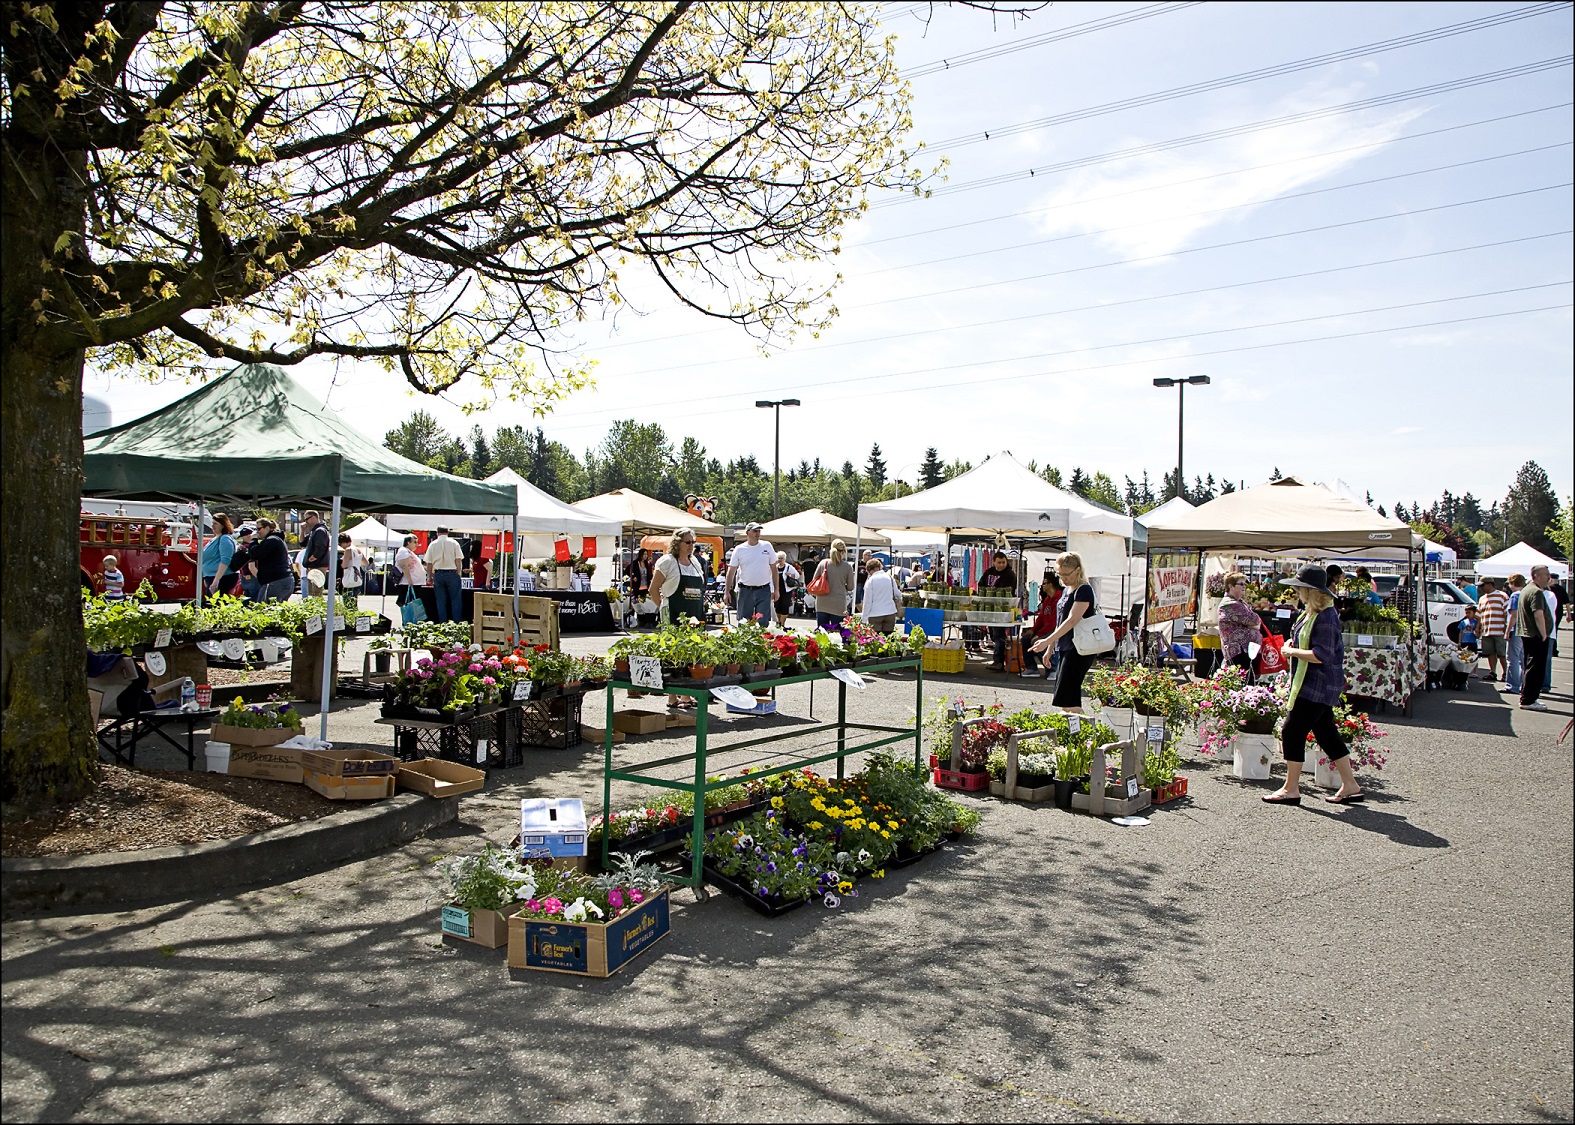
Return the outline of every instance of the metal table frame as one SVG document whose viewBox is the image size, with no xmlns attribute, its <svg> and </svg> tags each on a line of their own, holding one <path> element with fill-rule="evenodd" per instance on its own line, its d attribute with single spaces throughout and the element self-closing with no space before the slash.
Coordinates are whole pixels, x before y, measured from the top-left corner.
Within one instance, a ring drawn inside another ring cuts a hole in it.
<svg viewBox="0 0 1575 1125">
<path fill-rule="evenodd" d="M 637 687 L 625 680 L 611 680 L 606 687 L 606 731 L 604 737 L 604 821 L 611 813 L 611 790 L 614 779 L 689 793 L 694 798 L 691 836 L 692 870 L 687 884 L 703 894 L 702 871 L 706 814 L 705 795 L 740 783 L 737 778 L 707 779 L 710 686 L 695 683 L 657 689 Z M 754 770 L 752 776 L 769 777 L 836 759 L 838 780 L 844 778 L 846 756 L 912 740 L 916 770 L 921 764 L 924 677 L 921 658 L 915 656 L 854 667 L 854 672 L 916 670 L 914 723 L 912 729 L 847 721 L 847 685 L 823 670 L 747 684 L 746 688 L 777 687 L 830 679 L 838 684 L 837 717 L 834 724 L 835 737 L 810 749 L 835 746 L 825 752 L 791 757 L 786 761 Z M 697 700 L 693 753 L 670 756 L 617 770 L 613 761 L 614 690 L 632 688 L 650 695 L 687 697 Z M 805 736 L 802 727 L 728 743 L 718 750 L 730 753 Z M 693 781 L 651 776 L 651 771 L 668 765 L 693 762 Z M 610 864 L 610 834 L 603 831 L 601 847 L 603 868 Z M 849 731 L 870 733 L 882 736 L 850 744 Z"/>
<path fill-rule="evenodd" d="M 95 733 L 100 747 L 119 764 L 135 769 L 136 742 L 150 735 L 156 735 L 187 758 L 188 770 L 194 770 L 196 757 L 195 734 L 199 726 L 211 726 L 214 719 L 222 713 L 222 709 L 209 708 L 195 711 L 184 711 L 168 709 L 144 711 L 134 715 L 114 718 L 97 728 Z M 163 728 L 172 724 L 185 727 L 186 745 L 182 745 Z"/>
</svg>

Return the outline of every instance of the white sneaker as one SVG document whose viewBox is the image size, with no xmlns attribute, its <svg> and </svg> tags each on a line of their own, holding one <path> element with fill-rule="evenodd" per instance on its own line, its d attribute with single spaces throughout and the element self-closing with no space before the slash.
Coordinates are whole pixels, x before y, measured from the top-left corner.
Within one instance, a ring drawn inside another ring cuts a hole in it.
<svg viewBox="0 0 1575 1125">
<path fill-rule="evenodd" d="M 1546 711 L 1550 709 L 1540 701 L 1529 704 L 1521 704 L 1520 709 L 1539 711 Z"/>
</svg>

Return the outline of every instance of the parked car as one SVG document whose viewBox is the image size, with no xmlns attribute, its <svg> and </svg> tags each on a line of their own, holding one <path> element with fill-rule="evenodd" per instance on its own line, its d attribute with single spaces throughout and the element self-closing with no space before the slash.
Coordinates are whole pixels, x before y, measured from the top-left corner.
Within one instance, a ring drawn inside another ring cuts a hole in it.
<svg viewBox="0 0 1575 1125">
<path fill-rule="evenodd" d="M 1428 579 L 1427 584 L 1427 596 L 1430 637 L 1435 640 L 1448 641 L 1448 629 L 1451 624 L 1464 619 L 1466 606 L 1477 604 L 1474 600 L 1454 582 L 1442 579 Z M 1400 577 L 1395 575 L 1379 575 L 1374 578 L 1379 594 L 1387 604 L 1393 604 L 1400 582 Z"/>
</svg>

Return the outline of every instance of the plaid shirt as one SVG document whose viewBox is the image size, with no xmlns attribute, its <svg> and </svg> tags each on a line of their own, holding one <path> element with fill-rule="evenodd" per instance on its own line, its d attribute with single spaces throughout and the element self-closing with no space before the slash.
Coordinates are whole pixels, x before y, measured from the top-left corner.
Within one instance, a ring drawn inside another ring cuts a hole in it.
<svg viewBox="0 0 1575 1125">
<path fill-rule="evenodd" d="M 1478 601 L 1479 621 L 1479 635 L 1484 636 L 1507 636 L 1510 630 L 1509 607 L 1509 595 L 1503 591 L 1495 590 L 1482 596 Z"/>
<path fill-rule="evenodd" d="M 1305 663 L 1306 671 L 1296 699 L 1333 706 L 1338 704 L 1345 685 L 1343 666 L 1343 639 L 1338 611 L 1332 607 L 1322 611 L 1313 622 L 1310 640 L 1307 646 L 1321 663 Z M 1291 647 L 1303 647 L 1300 642 L 1306 616 L 1297 620 Z"/>
</svg>

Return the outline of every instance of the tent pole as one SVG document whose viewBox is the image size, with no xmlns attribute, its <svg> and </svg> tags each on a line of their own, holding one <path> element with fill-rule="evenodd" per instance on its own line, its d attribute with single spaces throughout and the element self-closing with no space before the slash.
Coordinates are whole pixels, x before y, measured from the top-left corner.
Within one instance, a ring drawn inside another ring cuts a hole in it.
<svg viewBox="0 0 1575 1125">
<path fill-rule="evenodd" d="M 341 513 L 341 496 L 336 493 L 332 499 L 330 530 L 330 554 L 326 590 L 326 601 L 323 637 L 320 720 L 319 740 L 326 742 L 334 660 L 334 634 L 337 576 L 338 568 L 332 553 L 337 550 L 337 530 L 339 526 Z"/>
<path fill-rule="evenodd" d="M 519 632 L 519 609 L 518 605 L 519 599 L 517 560 L 511 552 L 510 559 L 510 564 L 513 569 L 513 575 L 512 612 L 515 638 L 517 643 Z M 518 511 L 512 516 L 512 528 L 510 538 L 510 545 L 513 552 L 517 552 L 518 542 Z"/>
<path fill-rule="evenodd" d="M 203 534 L 206 513 L 205 508 L 205 498 L 199 496 L 196 533 L 197 550 L 195 563 L 196 577 L 195 602 L 198 609 L 202 608 L 203 581 L 201 573 L 202 565 L 202 556 L 205 545 Z"/>
</svg>

